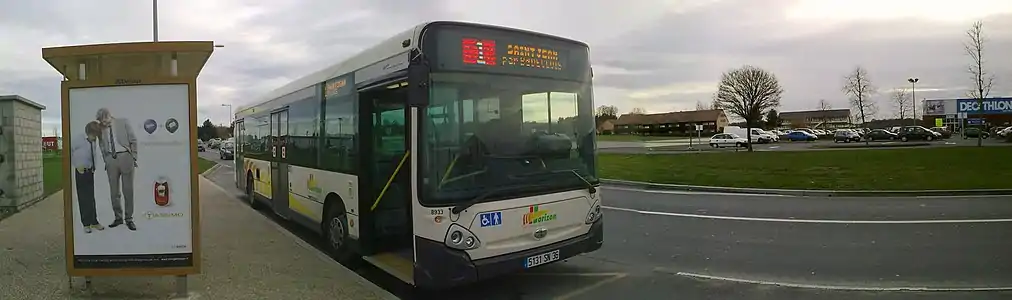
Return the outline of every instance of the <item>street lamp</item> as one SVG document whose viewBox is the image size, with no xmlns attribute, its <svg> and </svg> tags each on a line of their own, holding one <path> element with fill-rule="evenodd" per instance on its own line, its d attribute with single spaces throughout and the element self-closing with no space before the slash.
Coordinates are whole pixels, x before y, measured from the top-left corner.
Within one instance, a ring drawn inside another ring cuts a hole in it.
<svg viewBox="0 0 1012 300">
<path fill-rule="evenodd" d="M 154 42 L 158 42 L 158 2 L 157 0 L 153 0 L 153 40 Z"/>
<path fill-rule="evenodd" d="M 229 116 L 230 126 L 233 120 L 232 109 L 232 105 L 230 104 L 221 104 L 222 107 L 228 107 L 229 111 Z"/>
<path fill-rule="evenodd" d="M 908 82 L 910 82 L 912 86 L 912 97 L 911 95 L 913 111 L 912 112 L 912 116 L 914 120 L 914 125 L 918 124 L 917 123 L 916 116 L 916 84 L 919 80 L 919 78 L 913 77 L 909 78 L 908 77 Z"/>
</svg>

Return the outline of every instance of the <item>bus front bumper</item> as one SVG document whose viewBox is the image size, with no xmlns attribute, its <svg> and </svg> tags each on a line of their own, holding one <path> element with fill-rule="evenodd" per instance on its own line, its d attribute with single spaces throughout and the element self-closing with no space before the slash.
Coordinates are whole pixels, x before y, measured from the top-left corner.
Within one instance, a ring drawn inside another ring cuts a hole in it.
<svg viewBox="0 0 1012 300">
<path fill-rule="evenodd" d="M 526 258 L 556 250 L 560 250 L 560 259 L 554 262 L 561 261 L 580 254 L 596 251 L 603 245 L 603 217 L 591 225 L 589 233 L 541 247 L 472 261 L 466 252 L 446 247 L 443 243 L 416 237 L 416 253 L 420 257 L 414 270 L 414 281 L 416 286 L 428 289 L 440 289 L 463 285 L 470 283 L 524 270 Z"/>
</svg>

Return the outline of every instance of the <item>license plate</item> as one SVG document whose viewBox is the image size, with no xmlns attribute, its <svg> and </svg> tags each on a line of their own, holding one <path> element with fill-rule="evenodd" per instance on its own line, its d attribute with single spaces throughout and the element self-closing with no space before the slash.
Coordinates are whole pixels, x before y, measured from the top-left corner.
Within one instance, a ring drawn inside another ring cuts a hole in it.
<svg viewBox="0 0 1012 300">
<path fill-rule="evenodd" d="M 534 267 L 548 263 L 559 260 L 560 258 L 560 250 L 555 250 L 550 252 L 537 255 L 529 257 L 526 259 L 524 267 L 526 268 L 530 268 Z"/>
</svg>

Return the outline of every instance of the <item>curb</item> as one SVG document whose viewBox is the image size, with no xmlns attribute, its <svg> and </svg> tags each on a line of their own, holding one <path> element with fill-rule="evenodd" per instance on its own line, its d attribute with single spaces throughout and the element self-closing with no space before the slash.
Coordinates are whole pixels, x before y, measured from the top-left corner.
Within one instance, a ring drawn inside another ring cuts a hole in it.
<svg viewBox="0 0 1012 300">
<path fill-rule="evenodd" d="M 602 184 L 650 190 L 668 190 L 727 193 L 802 196 L 841 197 L 907 197 L 930 196 L 968 196 L 991 195 L 1012 195 L 1012 189 L 984 189 L 962 190 L 897 190 L 893 191 L 885 190 L 809 190 L 783 189 L 744 188 L 728 187 L 702 186 L 671 184 L 666 184 L 632 181 L 608 179 L 601 179 Z"/>
<path fill-rule="evenodd" d="M 216 163 L 215 165 L 209 168 L 203 172 L 198 175 L 204 176 L 211 173 L 215 171 L 222 166 L 220 163 Z"/>
</svg>

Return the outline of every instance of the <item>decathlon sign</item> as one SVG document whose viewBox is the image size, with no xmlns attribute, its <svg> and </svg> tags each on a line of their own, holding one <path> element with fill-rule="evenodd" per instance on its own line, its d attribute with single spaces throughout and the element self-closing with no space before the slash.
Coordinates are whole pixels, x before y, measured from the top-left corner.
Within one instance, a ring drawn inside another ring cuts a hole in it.
<svg viewBox="0 0 1012 300">
<path fill-rule="evenodd" d="M 1012 114 L 1012 98 L 988 98 L 983 101 L 981 106 L 975 99 L 961 99 L 957 100 L 958 112 L 974 113 L 978 113 L 982 106 L 984 115 L 985 114 Z"/>
</svg>

